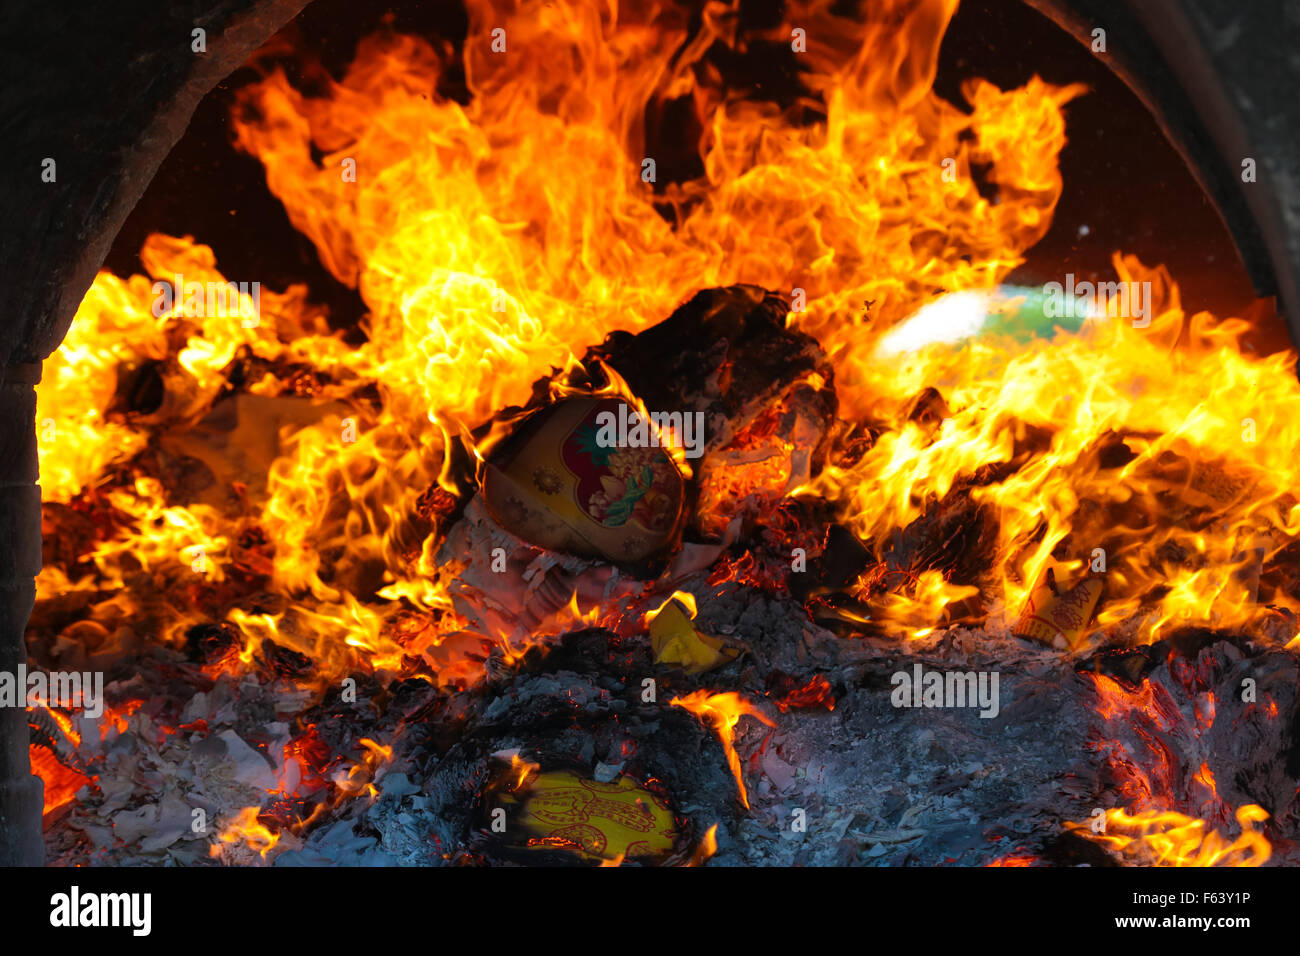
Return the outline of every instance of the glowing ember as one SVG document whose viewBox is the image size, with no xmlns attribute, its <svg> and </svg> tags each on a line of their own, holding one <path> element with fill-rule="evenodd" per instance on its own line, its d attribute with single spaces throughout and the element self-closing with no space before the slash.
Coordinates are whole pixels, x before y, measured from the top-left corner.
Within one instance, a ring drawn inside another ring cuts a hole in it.
<svg viewBox="0 0 1300 956">
<path fill-rule="evenodd" d="M 95 777 L 83 774 L 63 764 L 47 748 L 31 745 L 29 751 L 32 773 L 41 778 L 44 784 L 44 813 L 47 814 L 71 802 L 82 787 L 95 781 Z"/>
<path fill-rule="evenodd" d="M 824 675 L 816 675 L 802 686 L 791 689 L 783 695 L 773 700 L 780 711 L 784 713 L 792 709 L 822 707 L 833 712 L 835 703 L 830 684 Z"/>
</svg>

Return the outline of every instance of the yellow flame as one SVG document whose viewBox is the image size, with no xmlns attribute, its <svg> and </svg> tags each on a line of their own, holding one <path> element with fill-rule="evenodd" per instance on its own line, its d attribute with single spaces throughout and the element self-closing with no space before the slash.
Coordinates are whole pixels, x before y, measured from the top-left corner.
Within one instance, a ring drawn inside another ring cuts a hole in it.
<svg viewBox="0 0 1300 956">
<path fill-rule="evenodd" d="M 876 545 L 981 469 L 1011 469 L 969 493 L 998 519 L 992 574 L 1004 605 L 1015 610 L 1059 548 L 1077 569 L 1098 546 L 1109 556 L 1103 626 L 1144 613 L 1149 640 L 1185 620 L 1244 625 L 1264 601 L 1298 610 L 1286 595 L 1251 594 L 1249 566 L 1261 535 L 1275 551 L 1300 529 L 1293 456 L 1300 401 L 1291 355 L 1249 356 L 1238 343 L 1245 322 L 1184 315 L 1169 275 L 1116 255 L 1119 279 L 1152 282 L 1154 322 L 1140 330 L 1110 312 L 1082 332 L 1030 345 L 931 343 L 882 363 L 875 354 L 883 334 L 943 293 L 991 290 L 1047 230 L 1063 186 L 1056 159 L 1065 142 L 1065 105 L 1085 90 L 1034 79 L 1011 91 L 974 79 L 962 87 L 967 111 L 933 93 L 939 45 L 957 0 L 878 0 L 850 13 L 829 0 L 795 0 L 766 39 L 787 42 L 795 25 L 807 33 L 799 64 L 811 97 L 792 111 L 726 93 L 703 57 L 713 45 L 739 46 L 734 10 L 710 3 L 701 16 L 653 1 L 527 0 L 505 7 L 468 0 L 464 103 L 435 92 L 448 64 L 426 41 L 385 31 L 363 40 L 345 76 L 303 93 L 277 65 L 239 92 L 233 126 L 238 146 L 264 163 L 268 185 L 332 273 L 366 301 L 362 345 L 345 344 L 300 287 L 262 291 L 259 322 L 182 307 L 158 310 L 154 280 L 226 284 L 212 250 L 190 239 L 151 235 L 140 254 L 146 276 L 98 275 L 37 392 L 44 499 L 64 503 L 102 488 L 118 519 L 93 549 L 98 584 L 124 588 L 136 569 L 182 575 L 203 555 L 208 585 L 223 583 L 239 535 L 257 529 L 274 549 L 265 589 L 279 600 L 275 611 L 236 605 L 214 612 L 242 630 L 248 656 L 267 637 L 311 657 L 322 680 L 366 668 L 399 672 L 421 658 L 446 682 L 478 679 L 482 644 L 456 612 L 447 585 L 456 570 L 435 560 L 442 537 L 414 518 L 428 489 L 454 490 L 450 450 L 501 409 L 527 401 L 534 382 L 616 329 L 643 330 L 700 288 L 745 281 L 807 300 L 789 324 L 817 337 L 832 359 L 841 417 L 883 425 L 875 444 L 853 466 L 828 468 L 805 490 L 833 499 L 847 524 Z M 264 486 L 246 489 L 246 513 L 231 516 L 161 487 L 141 459 L 155 437 L 188 429 L 225 388 L 232 361 L 244 354 L 263 363 L 248 393 L 285 395 L 292 368 L 308 367 L 320 380 L 315 396 L 347 408 L 281 434 Z M 645 182 L 646 120 L 671 100 L 693 104 L 701 175 L 685 182 Z M 930 572 L 886 601 L 880 616 L 902 637 L 926 635 L 967 592 Z M 150 362 L 163 383 L 163 406 L 147 415 L 117 408 L 118 386 Z M 905 408 L 925 386 L 941 390 L 954 420 L 938 432 L 905 419 Z M 1121 468 L 1101 468 L 1095 446 L 1107 429 L 1121 434 L 1135 457 Z M 186 600 L 165 611 L 164 635 L 172 641 L 204 615 Z M 38 583 L 42 596 L 84 585 L 52 565 Z M 972 167 L 1000 191 L 996 204 L 982 196 Z M 492 30 L 506 29 L 508 53 L 492 52 Z M 468 445 L 480 462 L 491 437 Z M 356 162 L 356 178 L 339 174 L 345 158 Z M 1258 440 L 1241 438 L 1248 417 Z"/>
<path fill-rule="evenodd" d="M 1132 864 L 1177 867 L 1241 866 L 1248 867 L 1262 866 L 1271 856 L 1271 845 L 1258 826 L 1270 816 L 1263 808 L 1252 804 L 1237 809 L 1236 816 L 1242 833 L 1232 841 L 1207 828 L 1205 821 L 1172 811 L 1148 811 L 1132 814 L 1117 808 L 1106 812 L 1106 833 L 1094 834 L 1088 822 L 1066 824 L 1066 828 L 1105 847 L 1125 862 Z"/>
<path fill-rule="evenodd" d="M 264 860 L 279 841 L 280 835 L 270 830 L 257 819 L 262 810 L 256 806 L 249 806 L 242 809 L 223 829 L 217 837 L 217 841 L 210 845 L 209 854 L 211 858 L 219 858 L 222 854 L 222 845 L 244 845 L 257 852 Z"/>
<path fill-rule="evenodd" d="M 717 843 L 716 832 L 719 825 L 715 823 L 710 826 L 693 852 L 691 857 L 684 865 L 688 867 L 697 867 L 702 866 L 717 853 Z"/>
<path fill-rule="evenodd" d="M 679 706 L 691 713 L 707 725 L 711 725 L 717 734 L 728 760 L 728 765 L 737 783 L 741 803 L 748 810 L 749 804 L 739 757 L 733 745 L 734 730 L 741 717 L 747 715 L 755 718 L 769 727 L 774 727 L 775 723 L 753 704 L 734 692 L 712 693 L 706 690 L 700 690 L 682 697 L 675 697 L 669 701 L 671 706 Z"/>
</svg>

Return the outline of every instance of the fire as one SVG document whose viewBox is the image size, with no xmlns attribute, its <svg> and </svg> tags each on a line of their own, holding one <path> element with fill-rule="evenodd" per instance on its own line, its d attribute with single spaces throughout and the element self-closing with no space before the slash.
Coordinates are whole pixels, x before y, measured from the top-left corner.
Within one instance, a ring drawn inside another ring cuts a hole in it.
<svg viewBox="0 0 1300 956">
<path fill-rule="evenodd" d="M 602 621 L 602 607 L 597 604 L 583 611 L 578 594 L 576 590 L 566 604 L 556 612 L 552 619 L 543 623 L 540 627 L 543 633 L 560 633 L 599 625 Z"/>
<path fill-rule="evenodd" d="M 1131 814 L 1119 808 L 1106 811 L 1106 833 L 1094 834 L 1087 822 L 1067 824 L 1067 829 L 1102 845 L 1127 864 L 1181 867 L 1239 866 L 1262 866 L 1271 856 L 1271 845 L 1258 826 L 1270 816 L 1263 808 L 1253 804 L 1240 807 L 1235 814 L 1242 833 L 1233 841 L 1208 828 L 1204 821 L 1172 811 L 1147 811 Z"/>
<path fill-rule="evenodd" d="M 364 299 L 363 342 L 344 341 L 302 286 L 262 291 L 256 321 L 157 302 L 156 282 L 228 283 L 212 250 L 190 237 L 150 236 L 140 253 L 145 275 L 98 275 L 37 391 L 44 502 L 96 510 L 86 575 L 49 565 L 37 582 L 42 600 L 72 589 L 118 590 L 144 607 L 131 582 L 144 570 L 160 583 L 147 608 L 164 640 L 178 645 L 192 625 L 224 623 L 239 632 L 238 650 L 212 672 L 249 667 L 267 641 L 310 658 L 317 687 L 351 673 L 408 676 L 416 661 L 442 685 L 480 681 L 487 648 L 518 654 L 505 634 L 474 634 L 451 598 L 456 565 L 437 561 L 444 529 L 426 520 L 431 494 L 445 505 L 463 493 L 452 460 L 462 447 L 480 464 L 498 431 L 482 427 L 610 332 L 644 330 L 701 288 L 749 282 L 791 297 L 790 325 L 816 337 L 832 361 L 839 416 L 874 436 L 860 457 L 839 459 L 793 495 L 820 496 L 880 558 L 892 536 L 952 494 L 965 494 L 992 519 L 985 582 L 964 584 L 928 567 L 871 603 L 871 621 L 902 640 L 923 638 L 978 605 L 1014 616 L 1046 572 L 1105 575 L 1097 625 L 1148 643 L 1187 623 L 1248 630 L 1269 606 L 1300 612 L 1300 602 L 1259 584 L 1259 567 L 1300 533 L 1297 481 L 1300 404 L 1294 354 L 1254 355 L 1242 347 L 1246 321 L 1186 314 L 1168 272 L 1115 252 L 1116 279 L 1150 286 L 1145 326 L 1112 303 L 1089 303 L 1086 322 L 1028 342 L 994 335 L 949 341 L 933 324 L 978 329 L 995 291 L 1048 229 L 1063 186 L 1056 159 L 1066 142 L 1066 106 L 1087 90 L 1033 79 L 1012 91 L 969 80 L 961 109 L 933 92 L 939 45 L 958 0 L 876 0 L 847 16 L 832 0 L 792 0 L 765 39 L 788 43 L 796 26 L 807 40 L 797 60 L 808 94 L 788 110 L 726 91 L 705 55 L 711 47 L 744 48 L 735 9 L 711 2 L 701 15 L 659 1 L 529 0 L 506 6 L 470 0 L 462 64 L 422 39 L 384 31 L 363 40 L 341 80 L 318 71 L 309 94 L 293 84 L 274 56 L 254 57 L 260 79 L 240 90 L 233 127 L 238 147 L 264 164 L 268 186 L 334 276 Z M 200 454 L 185 440 L 232 391 L 239 399 L 306 399 L 302 417 L 269 427 L 252 403 L 234 434 L 249 466 L 223 501 L 198 500 L 170 478 L 166 462 Z M 1163 858 L 1266 858 L 1249 809 L 1235 844 L 1161 816 L 1128 818 Z M 697 171 L 681 181 L 647 178 L 647 123 L 678 102 L 693 109 Z M 738 694 L 701 691 L 672 700 L 717 729 L 745 806 L 749 803 L 731 736 L 742 714 L 773 723 Z M 775 467 L 736 486 L 707 486 L 703 504 L 784 488 L 789 476 Z M 371 743 L 362 761 L 335 773 L 339 791 L 365 793 L 388 748 Z M 579 606 L 578 593 L 540 632 L 607 622 L 602 608 Z M 276 842 L 249 807 L 225 833 L 268 851 Z M 122 397 L 140 377 L 157 377 L 158 407 L 122 410 Z M 909 416 L 916 396 L 936 388 L 950 413 L 940 425 Z M 468 97 L 444 96 L 439 81 L 462 66 Z M 645 410 L 615 375 L 607 386 Z M 493 52 L 495 28 L 508 36 L 508 52 Z"/>
<path fill-rule="evenodd" d="M 1212 828 L 1214 824 L 1227 824 L 1233 806 L 1224 800 L 1209 761 L 1204 761 L 1190 774 L 1186 786 L 1180 786 L 1177 767 L 1168 748 L 1161 743 L 1159 735 L 1186 724 L 1197 737 L 1212 728 L 1217 710 L 1213 693 L 1196 694 L 1191 720 L 1184 716 L 1169 689 L 1147 677 L 1133 689 L 1104 674 L 1087 674 L 1097 690 L 1094 706 L 1102 721 L 1132 725 L 1146 746 L 1146 761 L 1129 753 L 1121 742 L 1101 737 L 1097 744 L 1122 800 L 1134 807 L 1146 807 L 1138 813 L 1115 808 L 1106 812 L 1104 829 L 1100 834 L 1091 829 L 1097 821 L 1065 824 L 1067 829 L 1103 845 L 1124 863 L 1138 865 L 1184 866 L 1260 866 L 1269 859 L 1273 847 L 1259 825 L 1270 815 L 1253 803 L 1239 807 L 1234 814 L 1242 833 L 1232 842 Z M 1191 695 L 1202 686 L 1203 674 L 1171 654 L 1171 672 Z M 1188 805 L 1200 818 L 1184 814 L 1172 807 Z"/>
<path fill-rule="evenodd" d="M 362 737 L 358 741 L 367 751 L 365 762 L 372 768 L 392 760 L 392 746 L 381 744 L 369 738 Z"/>
<path fill-rule="evenodd" d="M 315 724 L 310 724 L 302 735 L 294 738 L 283 747 L 283 762 L 286 778 L 291 774 L 296 777 L 300 787 L 306 791 L 321 789 L 327 784 L 326 776 L 331 759 L 330 748 L 320 737 Z M 283 786 L 283 791 L 291 796 L 299 787 Z"/>
<path fill-rule="evenodd" d="M 128 700 L 117 706 L 106 704 L 102 721 L 100 727 L 101 738 L 105 737 L 111 729 L 115 729 L 119 734 L 127 732 L 130 717 L 138 712 L 144 701 L 136 700 Z"/>
<path fill-rule="evenodd" d="M 944 578 L 940 571 L 928 570 L 920 573 L 913 582 L 899 589 L 888 592 L 876 606 L 880 622 L 886 631 L 902 638 L 919 639 L 928 636 L 939 622 L 943 621 L 949 606 L 979 593 L 979 588 L 954 584 Z"/>
<path fill-rule="evenodd" d="M 741 802 L 747 810 L 749 805 L 739 757 L 733 745 L 734 729 L 742 716 L 751 716 L 770 727 L 774 727 L 775 723 L 753 704 L 733 692 L 711 694 L 706 690 L 699 690 L 683 697 L 675 697 L 669 701 L 671 706 L 680 706 L 714 728 L 726 754 L 729 766 L 737 783 Z"/>
<path fill-rule="evenodd" d="M 570 396 L 605 397 L 620 400 L 645 421 L 656 446 L 664 449 L 684 479 L 690 479 L 693 473 L 684 445 L 684 436 L 675 432 L 670 424 L 661 429 L 644 403 L 618 373 L 603 361 L 597 360 L 596 365 L 605 383 L 583 381 L 582 387 L 566 384 L 563 378 L 577 374 L 582 381 L 588 378 L 581 363 L 571 356 L 566 361 L 565 375 L 552 381 L 547 390 L 553 401 Z M 475 452 L 481 461 L 490 444 L 500 436 L 493 432 L 486 442 L 479 442 Z"/>
<path fill-rule="evenodd" d="M 250 806 L 242 809 L 223 829 L 209 849 L 209 857 L 218 858 L 222 856 L 223 845 L 244 845 L 257 852 L 264 860 L 280 839 L 280 835 L 272 831 L 258 820 L 261 810 L 258 806 Z"/>
<path fill-rule="evenodd" d="M 1086 678 L 1093 681 L 1097 689 L 1096 711 L 1104 720 L 1124 718 L 1133 711 L 1141 712 L 1155 722 L 1157 726 L 1167 726 L 1170 712 L 1176 712 L 1176 704 L 1149 681 L 1145 681 L 1134 691 L 1128 690 L 1113 678 L 1103 674 L 1085 674 Z"/>
<path fill-rule="evenodd" d="M 647 610 L 643 618 L 645 626 L 649 626 L 658 615 L 670 604 L 675 602 L 681 605 L 690 619 L 694 619 L 698 613 L 698 606 L 696 596 L 692 593 L 676 589 L 671 595 L 654 608 Z"/>
<path fill-rule="evenodd" d="M 717 853 L 717 842 L 716 833 L 718 825 L 715 823 L 710 826 L 693 852 L 691 857 L 684 865 L 688 867 L 701 867 Z"/>
<path fill-rule="evenodd" d="M 730 16 L 714 10 L 693 37 L 687 11 L 645 2 L 613 7 L 577 0 L 499 10 L 471 0 L 464 56 L 468 103 L 434 93 L 448 62 L 422 39 L 382 32 L 363 41 L 347 74 L 305 95 L 275 66 L 241 92 L 234 123 L 238 146 L 265 164 L 268 184 L 339 281 L 358 288 L 370 309 L 362 345 L 347 345 L 298 287 L 262 291 L 257 321 L 159 307 L 154 280 L 226 284 L 211 250 L 189 239 L 151 236 L 140 254 L 148 276 L 98 276 L 39 390 L 45 498 L 62 502 L 103 486 L 116 519 L 93 550 L 99 584 L 122 587 L 137 566 L 201 583 L 200 600 L 172 608 L 163 635 L 175 643 L 189 626 L 217 613 L 246 635 L 245 658 L 266 638 L 312 658 L 323 681 L 363 667 L 395 674 L 423 655 L 444 682 L 473 680 L 480 648 L 466 634 L 446 588 L 454 569 L 437 566 L 438 535 L 417 536 L 410 520 L 428 487 L 454 491 L 450 449 L 502 407 L 524 402 L 535 379 L 614 329 L 641 330 L 701 287 L 747 281 L 807 299 L 790 321 L 818 338 L 835 362 L 842 413 L 894 424 L 853 468 L 830 468 L 808 489 L 832 498 L 858 533 L 877 541 L 980 467 L 1012 461 L 1028 427 L 1052 429 L 1053 444 L 1004 480 L 975 492 L 999 512 L 1000 585 L 1011 607 L 1068 534 L 1091 531 L 1112 557 L 1110 620 L 1171 579 L 1152 633 L 1197 601 L 1229 623 L 1251 612 L 1239 591 L 1203 570 L 1238 553 L 1245 531 L 1292 530 L 1281 429 L 1297 396 L 1282 359 L 1250 359 L 1232 347 L 1237 326 L 1193 319 L 1193 349 L 1171 355 L 1166 344 L 1182 320 L 1175 289 L 1159 275 L 1117 258 L 1124 276 L 1156 277 L 1162 317 L 1144 334 L 1114 323 L 1102 332 L 1011 351 L 999 345 L 925 346 L 893 363 L 874 359 L 875 341 L 941 291 L 991 289 L 1047 229 L 1062 186 L 1055 159 L 1065 140 L 1064 105 L 1085 90 L 1033 80 L 1015 91 L 967 83 L 968 114 L 931 91 L 939 42 L 957 2 L 878 2 L 847 18 L 825 0 L 792 4 L 777 37 L 806 30 L 805 83 L 823 103 L 824 120 L 804 123 L 765 104 L 725 96 L 699 60 L 712 43 L 739 43 Z M 243 355 L 261 362 L 246 391 L 269 398 L 289 393 L 302 367 L 314 373 L 317 421 L 282 427 L 262 487 L 249 486 L 238 512 L 183 500 L 134 465 L 152 441 L 196 424 Z M 1159 456 L 1213 446 L 1247 458 L 1256 493 L 1203 516 L 1202 527 L 1233 520 L 1237 530 L 1221 538 L 1205 534 L 1183 570 L 1149 561 L 1158 546 L 1188 533 L 1076 527 L 1082 500 L 1135 505 L 1133 521 L 1150 519 Z M 701 175 L 685 182 L 643 182 L 644 116 L 683 96 L 697 109 Z M 881 610 L 901 636 L 925 635 L 968 590 L 928 572 Z M 264 584 L 286 607 L 253 611 L 225 586 L 234 542 L 253 528 L 273 546 Z M 939 387 L 954 410 L 952 427 L 937 437 L 898 417 L 905 402 L 927 383 Z M 112 411 L 119 382 L 147 367 L 162 379 L 163 406 L 146 416 Z M 1162 438 L 1130 437 L 1139 457 L 1120 476 L 1100 473 L 1089 450 L 1106 427 Z M 1247 404 L 1269 442 L 1227 442 Z M 396 616 L 414 610 L 429 622 L 410 643 L 393 640 Z M 362 594 L 351 582 L 372 565 L 385 569 L 381 588 Z M 979 194 L 972 164 L 1001 189 L 996 205 Z M 1203 367 L 1213 367 L 1224 398 L 1205 399 Z M 510 54 L 492 53 L 490 30 L 506 29 Z M 344 160 L 355 160 L 357 177 L 339 175 Z M 1069 392 L 1059 381 L 1094 383 Z"/>
<path fill-rule="evenodd" d="M 517 752 L 509 754 L 511 764 L 508 776 L 509 784 L 508 789 L 512 791 L 520 791 L 526 783 L 538 773 L 541 769 L 539 764 L 521 757 Z"/>
<path fill-rule="evenodd" d="M 345 769 L 340 767 L 333 773 L 332 782 L 336 789 L 345 796 L 367 795 L 372 801 L 379 796 L 379 790 L 373 782 L 378 770 L 392 759 L 392 747 L 364 737 L 357 740 L 364 750 L 361 762 L 355 762 Z"/>
<path fill-rule="evenodd" d="M 1023 345 L 976 342 L 959 347 L 934 343 L 894 361 L 863 368 L 880 400 L 874 414 L 895 423 L 852 469 L 831 468 L 814 483 L 815 490 L 843 501 L 860 536 L 878 541 L 921 515 L 926 502 L 941 499 L 962 481 L 994 468 L 1005 477 L 970 488 L 971 500 L 991 511 L 998 534 L 993 552 L 1001 601 L 1019 610 L 1033 584 L 1052 565 L 1069 573 L 1086 572 L 1100 554 L 1107 596 L 1098 622 L 1103 626 L 1142 621 L 1139 637 L 1151 642 L 1178 625 L 1247 626 L 1262 616 L 1265 603 L 1290 608 L 1296 603 L 1285 594 L 1254 594 L 1261 561 L 1300 531 L 1300 512 L 1290 493 L 1294 463 L 1287 449 L 1296 435 L 1289 410 L 1300 409 L 1293 354 L 1252 357 L 1238 345 L 1247 323 L 1199 314 L 1186 321 L 1176 288 L 1162 269 L 1147 269 L 1130 257 L 1115 257 L 1121 280 L 1151 283 L 1155 318 L 1147 329 L 1113 318 L 1074 333 Z M 953 412 L 939 431 L 904 419 L 908 404 L 922 386 L 938 386 Z M 1112 436 L 1122 436 L 1122 453 L 1109 461 L 1103 452 Z M 932 600 L 931 623 L 937 622 L 944 602 Z"/>
</svg>

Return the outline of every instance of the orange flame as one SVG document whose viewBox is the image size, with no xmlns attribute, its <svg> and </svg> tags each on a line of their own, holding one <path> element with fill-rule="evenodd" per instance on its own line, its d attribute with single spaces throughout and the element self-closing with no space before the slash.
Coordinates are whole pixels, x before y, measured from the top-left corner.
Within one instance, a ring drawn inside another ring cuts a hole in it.
<svg viewBox="0 0 1300 956">
<path fill-rule="evenodd" d="M 1290 497 L 1295 462 L 1288 449 L 1299 434 L 1289 410 L 1300 410 L 1293 353 L 1256 357 L 1241 350 L 1242 320 L 1218 322 L 1204 312 L 1185 321 L 1176 288 L 1162 269 L 1146 269 L 1133 258 L 1116 256 L 1115 269 L 1123 281 L 1151 282 L 1153 320 L 1147 329 L 1116 319 L 1028 345 L 990 341 L 955 347 L 935 343 L 907 356 L 861 368 L 876 399 L 873 416 L 894 423 L 854 467 L 828 469 L 809 489 L 841 501 L 861 537 L 882 541 L 968 477 L 994 467 L 1013 469 L 1004 479 L 971 487 L 970 499 L 990 511 L 997 529 L 992 555 L 1003 604 L 1015 614 L 1050 564 L 1076 572 L 1102 557 L 1107 597 L 1099 625 L 1141 624 L 1136 636 L 1149 643 L 1178 625 L 1246 626 L 1260 617 L 1265 603 L 1294 609 L 1295 601 L 1284 594 L 1254 594 L 1251 570 L 1300 531 L 1300 509 Z M 924 386 L 940 386 L 953 416 L 938 432 L 905 419 L 908 403 Z M 932 599 L 905 605 L 904 622 L 937 622 L 946 601 Z M 1102 460 L 1102 437 L 1122 435 L 1125 464 Z"/>
<path fill-rule="evenodd" d="M 220 858 L 222 854 L 222 845 L 244 845 L 257 852 L 264 860 L 280 839 L 280 835 L 272 831 L 259 821 L 260 807 L 252 806 L 243 808 L 235 818 L 228 822 L 209 849 L 209 857 Z"/>
<path fill-rule="evenodd" d="M 693 852 L 691 857 L 684 865 L 688 867 L 701 867 L 717 853 L 717 841 L 716 834 L 718 823 L 710 826 Z"/>
<path fill-rule="evenodd" d="M 712 726 L 718 736 L 728 760 L 728 764 L 737 782 L 740 800 L 745 808 L 750 809 L 739 757 L 733 743 L 735 726 L 743 715 L 751 716 L 770 727 L 776 727 L 775 722 L 764 714 L 757 707 L 734 692 L 712 694 L 706 690 L 699 690 L 683 697 L 675 697 L 669 701 L 671 706 L 680 706 L 696 716 L 701 722 Z"/>
<path fill-rule="evenodd" d="M 689 619 L 694 619 L 698 613 L 698 606 L 696 598 L 693 593 L 681 590 L 675 590 L 671 595 L 655 607 L 646 611 L 643 620 L 644 626 L 648 627 L 661 612 L 671 603 L 675 602 L 683 608 Z"/>
<path fill-rule="evenodd" d="M 517 791 L 524 787 L 525 783 L 536 773 L 540 771 L 540 764 L 520 757 L 516 752 L 509 756 L 511 761 L 509 790 Z"/>
<path fill-rule="evenodd" d="M 46 501 L 64 502 L 101 487 L 116 520 L 93 548 L 95 586 L 123 588 L 139 568 L 209 588 L 226 583 L 239 534 L 256 528 L 272 545 L 265 590 L 280 600 L 276 611 L 182 600 L 164 610 L 163 637 L 177 643 L 188 626 L 221 615 L 243 633 L 245 664 L 266 638 L 313 659 L 321 681 L 360 670 L 400 673 L 423 658 L 443 682 L 475 680 L 483 646 L 456 611 L 447 585 L 455 570 L 436 561 L 440 538 L 412 520 L 427 489 L 452 490 L 451 447 L 504 407 L 525 403 L 533 382 L 614 330 L 644 330 L 701 287 L 748 282 L 807 300 L 789 323 L 817 337 L 833 362 L 841 416 L 884 428 L 856 464 L 828 467 L 803 492 L 826 496 L 874 547 L 974 474 L 997 468 L 999 477 L 968 492 L 998 520 L 990 572 L 995 596 L 1013 615 L 1058 551 L 1064 572 L 1081 569 L 1099 547 L 1108 559 L 1101 627 L 1133 624 L 1148 641 L 1185 622 L 1249 626 L 1265 603 L 1300 611 L 1286 594 L 1256 594 L 1251 569 L 1300 531 L 1300 506 L 1292 501 L 1300 397 L 1292 355 L 1251 356 L 1240 345 L 1246 322 L 1185 315 L 1168 273 L 1116 254 L 1118 279 L 1152 284 L 1152 323 L 1136 329 L 1109 304 L 1082 331 L 1026 345 L 991 339 L 956 346 L 933 342 L 882 362 L 876 353 L 886 332 L 943 294 L 988 290 L 1006 278 L 1048 228 L 1063 185 L 1056 160 L 1066 141 L 1064 107 L 1084 89 L 1032 80 L 1008 92 L 976 79 L 962 87 L 969 112 L 933 93 L 939 46 L 957 0 L 876 0 L 852 12 L 829 0 L 793 0 L 765 39 L 787 42 L 796 26 L 807 39 L 799 63 L 810 96 L 789 112 L 728 93 L 704 57 L 713 46 L 744 46 L 732 9 L 711 3 L 702 15 L 656 2 L 468 0 L 464 103 L 436 92 L 449 64 L 425 40 L 384 32 L 362 41 L 346 74 L 301 91 L 269 56 L 253 61 L 264 76 L 240 91 L 233 126 L 238 146 L 264 163 L 268 185 L 334 276 L 360 293 L 368 308 L 362 345 L 345 343 L 300 286 L 262 292 L 259 321 L 156 307 L 153 279 L 225 284 L 212 250 L 190 239 L 151 235 L 140 254 L 146 276 L 98 275 L 37 392 L 42 484 Z M 272 399 L 291 393 L 291 366 L 317 375 L 318 420 L 281 428 L 264 481 L 244 490 L 241 515 L 177 497 L 137 461 L 157 439 L 189 430 L 222 392 L 240 355 L 266 369 L 243 390 Z M 671 101 L 693 105 L 700 175 L 678 183 L 645 182 L 646 120 Z M 878 608 L 879 620 L 901 637 L 925 637 L 970 590 L 928 570 Z M 112 411 L 120 379 L 153 362 L 164 385 L 164 404 L 149 416 Z M 908 403 L 926 386 L 941 390 L 953 416 L 939 431 L 906 419 Z M 1112 467 L 1097 452 L 1104 433 L 1119 435 L 1132 458 Z M 42 596 L 83 585 L 51 565 L 38 582 Z M 425 625 L 397 641 L 398 618 L 413 612 Z M 1000 191 L 996 204 L 982 196 L 974 168 Z M 507 53 L 493 52 L 497 27 L 509 36 Z"/>
</svg>

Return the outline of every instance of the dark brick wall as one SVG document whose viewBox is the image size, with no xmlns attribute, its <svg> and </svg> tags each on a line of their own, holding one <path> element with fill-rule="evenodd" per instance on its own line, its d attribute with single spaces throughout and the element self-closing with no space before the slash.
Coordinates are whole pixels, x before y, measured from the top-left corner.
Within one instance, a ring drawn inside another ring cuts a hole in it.
<svg viewBox="0 0 1300 956">
<path fill-rule="evenodd" d="M 0 368 L 12 361 L 40 361 L 58 345 L 121 224 L 184 129 L 200 99 L 305 5 L 307 0 L 178 0 L 164 4 L 133 0 L 110 3 L 52 3 L 47 0 L 7 0 L 0 8 L 0 177 Z M 56 160 L 56 183 L 41 182 L 42 162 L 46 157 Z M 192 30 L 205 29 L 207 53 L 192 52 Z"/>
<path fill-rule="evenodd" d="M 14 671 L 25 654 L 24 631 L 34 600 L 34 578 L 40 568 L 40 499 L 37 470 L 34 389 L 41 361 L 58 345 L 122 223 L 181 134 L 202 97 L 303 7 L 307 0 L 178 0 L 164 5 L 142 0 L 69 5 L 41 0 L 7 0 L 0 8 L 0 273 L 0 670 Z M 42 783 L 30 774 L 26 718 L 23 709 L 0 708 L 0 865 L 39 864 L 42 860 Z M 192 51 L 192 30 L 205 29 L 206 53 Z M 55 182 L 42 182 L 42 164 L 47 157 L 55 160 Z"/>
<path fill-rule="evenodd" d="M 1260 295 L 1276 294 L 1294 343 L 1300 343 L 1300 98 L 1294 94 L 1300 79 L 1300 60 L 1294 53 L 1300 43 L 1300 0 L 1043 0 L 1025 0 L 1087 44 L 1095 27 L 1106 30 L 1107 52 L 1101 55 L 1145 103 L 1217 205 Z M 1256 160 L 1257 181 L 1242 182 L 1242 160 Z"/>
<path fill-rule="evenodd" d="M 35 418 L 35 385 L 39 378 L 40 366 L 34 364 L 8 368 L 0 386 L 0 671 L 14 672 L 25 657 L 24 632 L 34 601 L 35 591 L 34 578 L 41 565 L 41 532 Z M 0 707 L 0 866 L 40 862 L 42 850 L 40 822 L 43 805 L 43 783 L 29 774 L 26 714 L 22 708 Z"/>
</svg>

